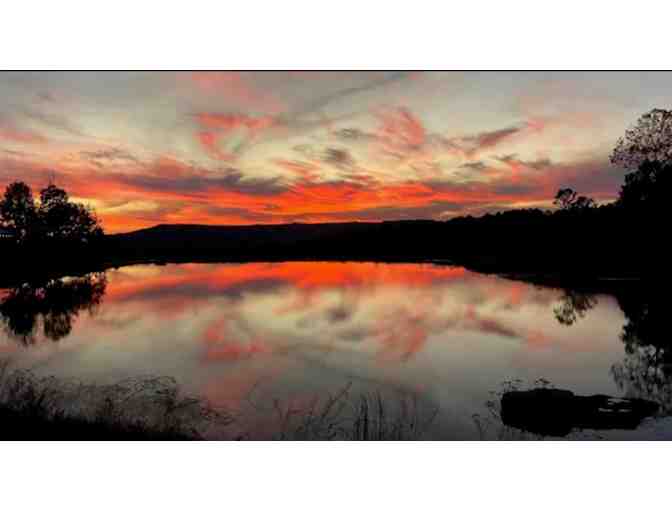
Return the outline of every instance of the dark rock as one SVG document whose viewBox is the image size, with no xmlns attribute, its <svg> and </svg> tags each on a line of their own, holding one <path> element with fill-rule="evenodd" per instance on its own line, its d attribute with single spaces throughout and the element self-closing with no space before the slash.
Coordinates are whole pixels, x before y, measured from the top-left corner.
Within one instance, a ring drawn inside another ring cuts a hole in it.
<svg viewBox="0 0 672 510">
<path fill-rule="evenodd" d="M 643 419 L 656 413 L 659 407 L 657 403 L 641 399 L 617 398 L 605 395 L 579 396 L 568 390 L 540 388 L 526 391 L 510 391 L 503 394 L 501 401 L 501 417 L 504 424 L 530 432 L 543 435 L 560 437 L 568 435 L 573 429 L 636 429 Z"/>
</svg>

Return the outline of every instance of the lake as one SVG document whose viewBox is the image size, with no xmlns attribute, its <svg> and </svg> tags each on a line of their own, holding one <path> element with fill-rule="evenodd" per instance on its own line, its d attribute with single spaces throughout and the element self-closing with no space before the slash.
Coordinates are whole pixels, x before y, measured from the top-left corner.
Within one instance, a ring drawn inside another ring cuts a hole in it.
<svg viewBox="0 0 672 510">
<path fill-rule="evenodd" d="M 348 388 L 349 395 L 380 393 L 386 397 L 411 398 L 423 416 L 437 415 L 427 425 L 426 439 L 475 439 L 500 437 L 499 425 L 489 420 L 488 404 L 507 381 L 522 387 L 549 384 L 581 394 L 649 396 L 637 372 L 640 361 L 627 352 L 623 332 L 629 320 L 617 298 L 604 294 L 586 294 L 545 287 L 443 265 L 336 262 L 289 262 L 279 263 L 143 265 L 123 267 L 85 278 L 65 278 L 45 288 L 1 289 L 0 355 L 16 366 L 30 368 L 40 374 L 106 384 L 137 375 L 173 376 L 183 389 L 249 418 L 248 426 L 270 435 L 275 423 L 259 409 L 299 409 L 315 400 Z M 599 431 L 599 437 L 651 439 L 669 437 L 666 425 L 647 419 L 637 431 Z M 659 381 L 654 389 L 658 400 L 669 395 Z M 569 438 L 595 438 L 595 433 L 577 432 Z"/>
</svg>

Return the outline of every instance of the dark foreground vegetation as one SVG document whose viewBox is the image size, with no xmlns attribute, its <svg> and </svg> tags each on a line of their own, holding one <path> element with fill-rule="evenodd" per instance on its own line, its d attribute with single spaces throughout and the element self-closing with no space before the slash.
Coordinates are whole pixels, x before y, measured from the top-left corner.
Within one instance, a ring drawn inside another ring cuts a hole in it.
<svg viewBox="0 0 672 510">
<path fill-rule="evenodd" d="M 214 406 L 205 399 L 184 395 L 175 380 L 169 377 L 143 377 L 129 379 L 110 385 L 90 384 L 71 379 L 67 380 L 51 377 L 40 377 L 30 370 L 12 369 L 5 361 L 0 364 L 0 440 L 265 440 L 408 440 L 421 439 L 435 418 L 437 409 L 423 409 L 416 397 L 405 395 L 384 398 L 380 393 L 352 395 L 349 385 L 334 394 L 317 397 L 302 406 L 286 405 L 274 399 L 270 402 L 248 400 L 248 407 L 235 413 Z"/>
<path fill-rule="evenodd" d="M 60 380 L 54 377 L 39 377 L 30 370 L 12 369 L 6 361 L 0 364 L 0 419 L 2 423 L 0 440 L 182 440 L 201 439 L 210 426 L 228 424 L 231 420 L 226 414 L 213 408 L 203 401 L 182 395 L 174 379 L 162 377 L 135 378 L 109 385 L 86 384 L 75 380 Z"/>
</svg>

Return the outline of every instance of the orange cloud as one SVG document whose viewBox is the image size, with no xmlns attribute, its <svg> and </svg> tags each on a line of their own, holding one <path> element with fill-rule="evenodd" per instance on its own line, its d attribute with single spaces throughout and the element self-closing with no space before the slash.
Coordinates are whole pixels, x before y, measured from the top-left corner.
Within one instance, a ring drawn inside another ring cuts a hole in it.
<svg viewBox="0 0 672 510">
<path fill-rule="evenodd" d="M 382 114 L 380 131 L 371 141 L 377 144 L 380 139 L 389 148 L 407 150 L 408 166 L 416 169 L 415 176 L 403 179 L 359 164 L 344 168 L 330 168 L 331 177 L 324 170 L 330 164 L 322 159 L 319 152 L 313 159 L 271 158 L 264 178 L 233 168 L 206 169 L 165 155 L 152 161 L 137 158 L 128 150 L 128 157 L 113 166 L 100 167 L 81 153 L 55 147 L 43 162 L 31 155 L 12 156 L 8 150 L 2 162 L 3 186 L 16 179 L 24 180 L 37 189 L 46 183 L 50 169 L 55 171 L 58 182 L 75 196 L 92 203 L 98 211 L 108 232 L 126 231 L 162 223 L 243 224 L 263 223 L 318 222 L 420 218 L 443 218 L 458 214 L 475 214 L 533 203 L 549 203 L 558 188 L 569 186 L 600 200 L 614 197 L 623 176 L 598 160 L 559 164 L 546 159 L 525 162 L 514 155 L 492 157 L 500 163 L 494 167 L 482 162 L 471 163 L 461 174 L 462 179 L 453 181 L 431 166 L 431 139 L 417 118 L 411 112 L 401 109 Z M 216 160 L 231 163 L 234 155 L 219 145 L 219 138 L 237 130 L 254 136 L 281 124 L 272 117 L 205 113 L 196 117 L 203 130 L 198 133 L 201 143 Z M 497 139 L 498 135 L 477 135 L 482 139 Z M 87 149 L 86 154 L 99 154 L 94 146 Z M 151 203 L 152 207 L 134 207 L 140 203 Z M 533 129 L 527 125 L 519 129 Z"/>
</svg>

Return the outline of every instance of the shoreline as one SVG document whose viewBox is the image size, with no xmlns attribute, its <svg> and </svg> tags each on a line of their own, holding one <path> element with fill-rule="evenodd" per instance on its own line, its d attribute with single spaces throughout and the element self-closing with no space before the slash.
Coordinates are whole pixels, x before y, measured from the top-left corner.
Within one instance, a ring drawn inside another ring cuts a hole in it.
<svg viewBox="0 0 672 510">
<path fill-rule="evenodd" d="M 518 263 L 513 267 L 506 263 L 493 262 L 494 256 L 453 257 L 419 256 L 391 256 L 339 255 L 328 256 L 320 255 L 289 256 L 277 255 L 256 256 L 242 255 L 224 257 L 219 255 L 207 256 L 185 256 L 111 257 L 85 261 L 78 258 L 68 263 L 62 262 L 51 265 L 35 265 L 25 260 L 15 265 L 5 263 L 4 267 L 0 268 L 0 289 L 13 287 L 36 280 L 41 281 L 102 272 L 123 267 L 142 265 L 195 264 L 226 264 L 304 262 L 378 263 L 385 264 L 430 264 L 440 266 L 462 267 L 469 271 L 552 288 L 570 288 L 587 292 L 611 294 L 624 288 L 646 285 L 651 281 L 645 274 L 636 274 L 632 271 L 623 271 L 620 275 L 610 271 L 602 274 L 556 266 L 538 267 L 533 270 L 521 270 Z"/>
</svg>

